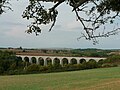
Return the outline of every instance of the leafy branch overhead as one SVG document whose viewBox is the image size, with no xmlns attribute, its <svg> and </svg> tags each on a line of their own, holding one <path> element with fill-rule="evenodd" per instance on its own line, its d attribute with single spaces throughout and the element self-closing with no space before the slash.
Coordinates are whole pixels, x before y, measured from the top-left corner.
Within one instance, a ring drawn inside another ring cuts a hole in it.
<svg viewBox="0 0 120 90">
<path fill-rule="evenodd" d="M 7 10 L 12 10 L 10 6 L 11 5 L 9 1 L 11 0 L 0 0 L 0 15 L 6 11 Z"/>
<path fill-rule="evenodd" d="M 77 19 L 83 27 L 84 32 L 80 38 L 84 37 L 88 40 L 93 40 L 95 44 L 97 42 L 96 38 L 101 37 L 109 37 L 110 35 L 114 35 L 118 33 L 120 29 L 119 25 L 120 11 L 120 0 L 29 0 L 29 5 L 28 5 L 23 13 L 22 17 L 32 21 L 30 25 L 28 27 L 27 33 L 31 33 L 35 32 L 36 36 L 37 35 L 42 32 L 41 25 L 51 24 L 49 31 L 51 31 L 54 26 L 57 19 L 58 13 L 57 7 L 61 5 L 62 3 L 66 3 L 68 7 L 69 6 L 72 7 L 72 12 L 76 14 Z M 52 3 L 52 5 L 49 9 L 47 6 L 46 7 L 44 3 Z M 113 28 L 109 28 L 110 24 Z M 8 0 L 4 0 L 2 1 L 6 1 Z"/>
</svg>

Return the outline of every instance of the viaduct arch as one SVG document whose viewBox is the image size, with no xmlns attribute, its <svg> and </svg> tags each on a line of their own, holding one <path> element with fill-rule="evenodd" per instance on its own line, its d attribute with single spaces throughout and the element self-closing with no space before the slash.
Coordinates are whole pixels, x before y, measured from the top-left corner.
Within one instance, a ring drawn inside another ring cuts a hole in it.
<svg viewBox="0 0 120 90">
<path fill-rule="evenodd" d="M 49 64 L 53 64 L 57 63 L 62 65 L 63 66 L 66 64 L 79 64 L 85 62 L 87 62 L 92 59 L 96 61 L 97 63 L 99 60 L 103 60 L 107 58 L 93 57 L 67 57 L 53 56 L 30 56 L 26 55 L 28 56 L 22 55 L 15 55 L 20 58 L 24 61 L 26 61 L 32 63 L 41 64 L 39 65 L 47 66 Z"/>
</svg>

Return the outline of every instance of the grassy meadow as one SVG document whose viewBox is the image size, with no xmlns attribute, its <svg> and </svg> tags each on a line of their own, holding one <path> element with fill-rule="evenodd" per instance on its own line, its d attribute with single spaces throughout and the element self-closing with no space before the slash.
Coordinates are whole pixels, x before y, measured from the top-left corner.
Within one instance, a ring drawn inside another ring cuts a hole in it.
<svg viewBox="0 0 120 90">
<path fill-rule="evenodd" d="M 112 68 L 102 68 L 98 69 L 84 70 L 79 71 L 65 72 L 55 73 L 37 74 L 22 75 L 4 76 L 0 76 L 0 90 L 120 90 L 120 67 L 116 67 Z"/>
</svg>

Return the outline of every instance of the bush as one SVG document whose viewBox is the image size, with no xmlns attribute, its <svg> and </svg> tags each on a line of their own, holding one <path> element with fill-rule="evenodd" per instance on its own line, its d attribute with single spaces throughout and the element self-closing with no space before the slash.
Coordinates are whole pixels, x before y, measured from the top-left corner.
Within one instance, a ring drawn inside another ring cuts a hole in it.
<svg viewBox="0 0 120 90">
<path fill-rule="evenodd" d="M 87 62 L 83 62 L 80 66 L 80 70 L 82 70 L 87 69 Z"/>
<path fill-rule="evenodd" d="M 63 67 L 59 64 L 54 64 L 53 67 L 53 69 L 61 69 Z"/>
<path fill-rule="evenodd" d="M 116 63 L 120 62 L 120 55 L 112 55 L 114 56 L 110 56 L 104 61 L 107 63 Z"/>
<path fill-rule="evenodd" d="M 119 65 L 116 64 L 106 63 L 101 66 L 103 67 L 117 67 Z"/>
<path fill-rule="evenodd" d="M 35 72 L 39 71 L 39 67 L 40 69 L 39 65 L 35 64 L 31 64 L 33 65 L 29 65 L 26 69 L 27 72 L 32 72 L 30 73 Z"/>
<path fill-rule="evenodd" d="M 89 69 L 98 68 L 98 65 L 96 61 L 92 60 L 91 60 L 87 62 L 87 67 L 85 68 Z"/>
<path fill-rule="evenodd" d="M 48 66 L 40 66 L 39 71 L 44 72 L 48 70 Z"/>
</svg>

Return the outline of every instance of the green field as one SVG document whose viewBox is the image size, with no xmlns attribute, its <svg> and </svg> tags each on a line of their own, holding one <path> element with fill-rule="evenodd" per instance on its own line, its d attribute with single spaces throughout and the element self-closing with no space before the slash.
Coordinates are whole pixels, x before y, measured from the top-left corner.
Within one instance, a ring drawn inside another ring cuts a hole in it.
<svg viewBox="0 0 120 90">
<path fill-rule="evenodd" d="M 96 69 L 86 70 L 78 71 L 66 72 L 56 73 L 38 74 L 23 75 L 7 76 L 0 76 L 0 90 L 120 90 L 120 67 L 117 67 L 113 68 L 106 68 Z"/>
</svg>

